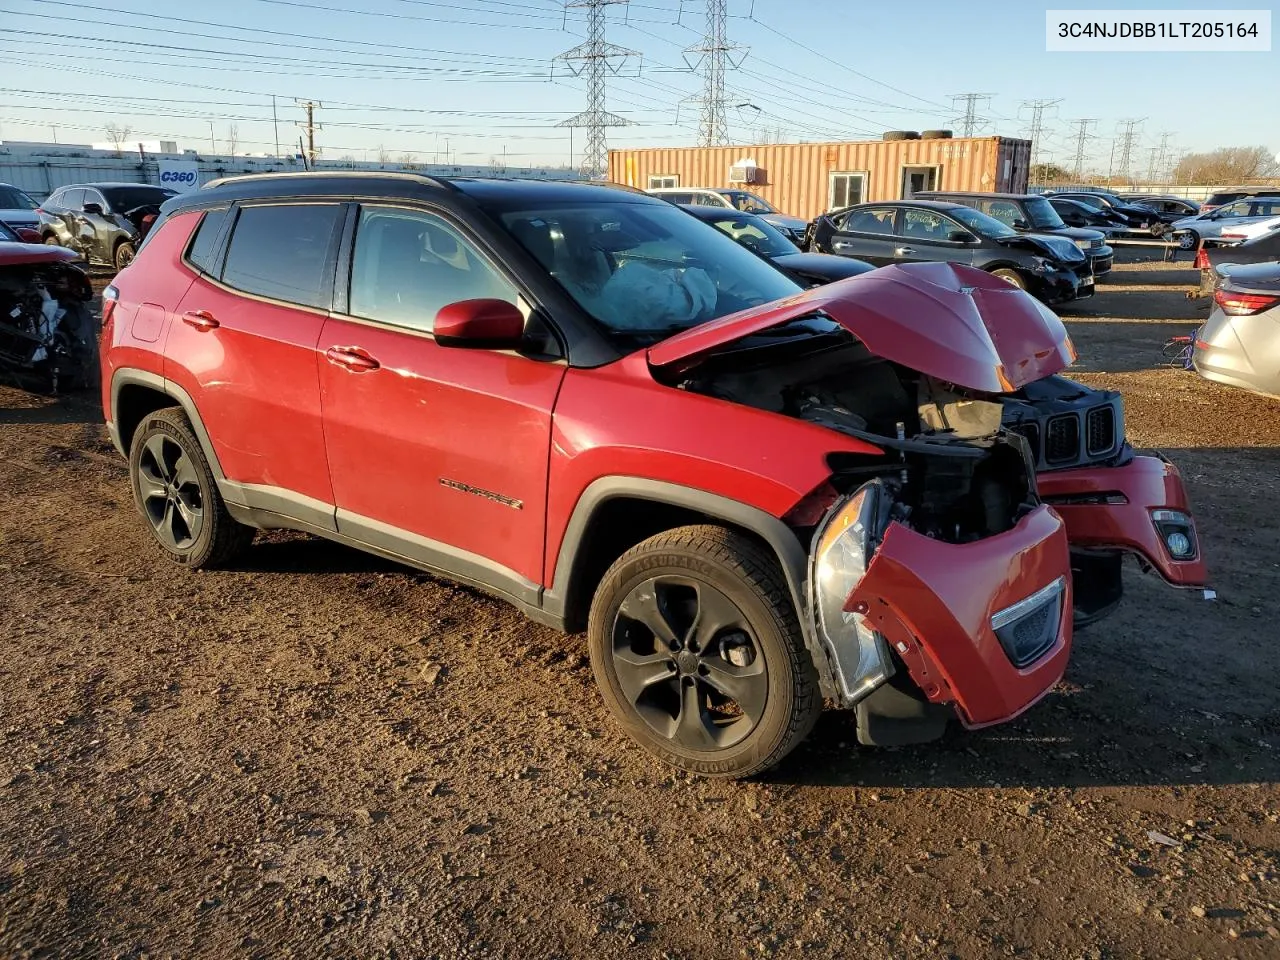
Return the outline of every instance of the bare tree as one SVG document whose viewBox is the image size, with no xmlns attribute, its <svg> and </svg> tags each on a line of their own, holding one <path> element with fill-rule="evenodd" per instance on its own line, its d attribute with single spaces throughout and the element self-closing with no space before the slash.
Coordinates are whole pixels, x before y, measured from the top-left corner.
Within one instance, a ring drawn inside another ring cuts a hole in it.
<svg viewBox="0 0 1280 960">
<path fill-rule="evenodd" d="M 119 124 L 114 122 L 106 123 L 105 131 L 109 141 L 111 142 L 116 153 L 122 152 L 124 145 L 131 135 L 132 131 L 131 126 Z"/>
<path fill-rule="evenodd" d="M 1223 147 L 1209 152 L 1188 154 L 1180 159 L 1174 169 L 1175 182 L 1213 184 L 1238 183 L 1276 175 L 1280 169 L 1270 149 L 1263 146 Z"/>
<path fill-rule="evenodd" d="M 376 155 L 377 159 L 380 164 L 385 164 L 389 162 L 391 158 L 391 153 L 382 143 L 376 146 Z"/>
<path fill-rule="evenodd" d="M 238 124 L 232 123 L 228 126 L 227 133 L 225 140 L 227 152 L 230 156 L 235 156 L 239 141 L 239 137 Z"/>
<path fill-rule="evenodd" d="M 407 152 L 400 154 L 399 163 L 406 168 L 410 170 L 416 169 L 417 167 L 413 154 Z"/>
</svg>

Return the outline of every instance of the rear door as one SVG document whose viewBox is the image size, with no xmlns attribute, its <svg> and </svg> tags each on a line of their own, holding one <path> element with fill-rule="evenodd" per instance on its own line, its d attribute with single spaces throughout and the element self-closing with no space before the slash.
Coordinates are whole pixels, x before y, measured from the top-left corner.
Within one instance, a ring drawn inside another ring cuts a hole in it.
<svg viewBox="0 0 1280 960">
<path fill-rule="evenodd" d="M 439 345 L 432 334 L 436 312 L 448 303 L 477 298 L 500 298 L 527 308 L 516 282 L 464 227 L 441 212 L 420 208 L 369 204 L 361 208 L 351 248 L 349 283 L 341 284 L 333 316 L 325 323 L 320 343 L 320 377 L 329 468 L 336 500 L 338 531 L 459 576 L 498 586 L 519 599 L 533 600 L 543 579 L 544 527 L 552 409 L 566 368 L 562 361 L 532 358 L 512 350 Z"/>
<path fill-rule="evenodd" d="M 235 210 L 224 255 L 211 257 L 204 251 L 190 251 L 211 265 L 192 282 L 169 329 L 166 344 L 166 376 L 185 388 L 194 398 L 226 477 L 243 487 L 243 500 L 250 505 L 286 514 L 333 528 L 333 497 L 323 439 L 316 349 L 331 301 L 338 239 L 347 207 L 338 201 L 247 203 Z"/>
<path fill-rule="evenodd" d="M 840 255 L 862 259 L 879 266 L 897 262 L 895 227 L 896 209 L 889 206 L 856 208 L 838 216 L 832 221 L 836 228 L 830 240 L 830 252 Z"/>
<path fill-rule="evenodd" d="M 961 263 L 973 263 L 973 245 L 951 239 L 955 233 L 972 234 L 961 225 L 935 210 L 908 207 L 901 210 L 897 230 L 900 240 L 894 251 L 898 262 L 916 262 L 943 261 Z"/>
</svg>

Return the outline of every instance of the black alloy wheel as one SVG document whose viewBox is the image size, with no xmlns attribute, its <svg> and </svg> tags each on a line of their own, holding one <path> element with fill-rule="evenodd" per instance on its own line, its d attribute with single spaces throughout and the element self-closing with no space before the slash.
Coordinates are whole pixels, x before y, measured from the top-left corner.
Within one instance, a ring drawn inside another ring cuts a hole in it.
<svg viewBox="0 0 1280 960">
<path fill-rule="evenodd" d="M 624 696 L 654 733 L 689 750 L 719 749 L 739 743 L 761 720 L 768 698 L 766 664 L 746 616 L 724 593 L 712 585 L 685 577 L 667 575 L 646 579 L 635 586 L 621 603 L 613 627 L 612 663 Z"/>
<path fill-rule="evenodd" d="M 163 434 L 157 433 L 149 437 L 143 445 L 137 472 L 139 496 L 144 512 L 156 536 L 167 549 L 176 552 L 188 550 L 199 538 L 204 526 L 204 495 L 191 460 L 175 440 Z"/>
</svg>

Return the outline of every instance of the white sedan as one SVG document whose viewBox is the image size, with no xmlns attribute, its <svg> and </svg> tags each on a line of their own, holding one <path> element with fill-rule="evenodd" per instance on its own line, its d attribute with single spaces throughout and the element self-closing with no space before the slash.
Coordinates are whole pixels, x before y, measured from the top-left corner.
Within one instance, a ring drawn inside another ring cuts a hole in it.
<svg viewBox="0 0 1280 960">
<path fill-rule="evenodd" d="M 1236 240 L 1243 241 L 1251 239 L 1272 231 L 1280 230 L 1280 215 L 1258 220 L 1228 227 L 1224 227 L 1220 235 L 1222 240 Z"/>
</svg>

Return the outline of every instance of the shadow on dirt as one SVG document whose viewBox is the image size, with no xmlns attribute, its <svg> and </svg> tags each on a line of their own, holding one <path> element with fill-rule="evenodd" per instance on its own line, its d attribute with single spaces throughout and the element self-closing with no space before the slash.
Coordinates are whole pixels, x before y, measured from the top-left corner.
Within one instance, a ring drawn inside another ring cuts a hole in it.
<svg viewBox="0 0 1280 960">
<path fill-rule="evenodd" d="M 308 574 L 323 576 L 335 574 L 396 573 L 412 576 L 417 572 L 406 566 L 323 538 L 290 531 L 272 531 L 259 534 L 251 547 L 229 569 L 235 572 L 273 574 Z"/>
<path fill-rule="evenodd" d="M 90 390 L 53 397 L 29 391 L 28 387 L 14 382 L 8 376 L 2 381 L 5 386 L 17 386 L 27 393 L 16 402 L 0 407 L 0 425 L 76 424 L 103 423 L 102 409 L 96 394 Z"/>
</svg>

